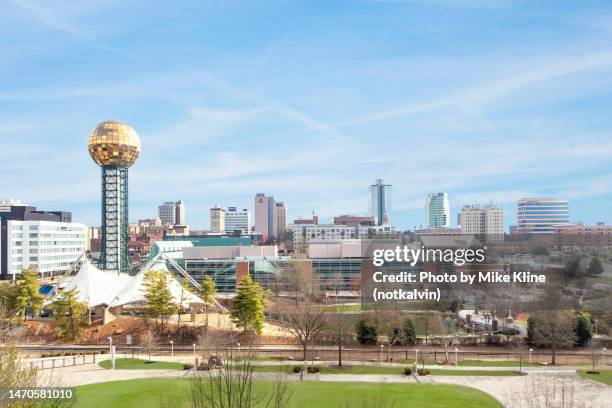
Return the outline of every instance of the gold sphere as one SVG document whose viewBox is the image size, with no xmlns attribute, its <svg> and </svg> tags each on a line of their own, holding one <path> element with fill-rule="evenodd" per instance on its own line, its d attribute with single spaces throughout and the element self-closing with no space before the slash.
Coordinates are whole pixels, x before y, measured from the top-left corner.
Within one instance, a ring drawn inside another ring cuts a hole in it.
<svg viewBox="0 0 612 408">
<path fill-rule="evenodd" d="M 88 141 L 88 150 L 93 160 L 100 166 L 116 166 L 129 167 L 136 161 L 140 153 L 141 145 L 139 137 L 132 127 L 117 121 L 106 121 L 97 125 L 91 134 Z"/>
</svg>

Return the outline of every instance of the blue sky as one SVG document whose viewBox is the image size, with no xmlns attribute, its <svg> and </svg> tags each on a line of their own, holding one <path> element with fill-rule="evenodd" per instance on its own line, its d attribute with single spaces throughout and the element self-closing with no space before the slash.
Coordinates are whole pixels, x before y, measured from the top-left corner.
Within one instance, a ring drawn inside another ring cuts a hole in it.
<svg viewBox="0 0 612 408">
<path fill-rule="evenodd" d="M 431 191 L 448 191 L 453 215 L 463 204 L 495 202 L 506 210 L 506 226 L 514 222 L 516 200 L 523 196 L 553 196 L 571 200 L 571 219 L 591 224 L 600 219 L 612 223 L 612 7 L 609 1 L 404 0 L 322 1 L 200 1 L 156 2 L 133 0 L 91 0 L 86 2 L 11 0 L 0 3 L 0 197 L 17 197 L 39 208 L 73 210 L 75 220 L 94 225 L 99 223 L 99 171 L 85 151 L 88 135 L 99 121 L 116 118 L 134 126 L 144 144 L 140 160 L 130 170 L 130 219 L 154 216 L 161 201 L 181 198 L 186 202 L 188 222 L 194 227 L 208 227 L 208 209 L 214 204 L 251 208 L 255 192 L 266 192 L 287 203 L 290 219 L 315 211 L 325 218 L 342 213 L 367 213 L 367 186 L 379 177 L 394 185 L 392 222 L 403 229 L 422 224 L 424 196 Z"/>
</svg>

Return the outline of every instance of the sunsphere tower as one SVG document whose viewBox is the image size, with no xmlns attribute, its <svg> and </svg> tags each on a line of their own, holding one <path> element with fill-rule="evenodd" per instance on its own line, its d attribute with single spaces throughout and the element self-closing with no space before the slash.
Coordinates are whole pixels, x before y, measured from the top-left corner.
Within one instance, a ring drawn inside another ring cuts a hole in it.
<svg viewBox="0 0 612 408">
<path fill-rule="evenodd" d="M 129 126 L 117 121 L 106 121 L 97 125 L 91 134 L 88 141 L 88 150 L 95 163 L 101 167 L 102 208 L 101 237 L 101 250 L 98 267 L 105 270 L 120 272 L 128 272 L 130 268 L 130 261 L 128 249 L 128 168 L 135 163 L 139 155 L 141 148 L 140 140 L 136 132 Z"/>
</svg>

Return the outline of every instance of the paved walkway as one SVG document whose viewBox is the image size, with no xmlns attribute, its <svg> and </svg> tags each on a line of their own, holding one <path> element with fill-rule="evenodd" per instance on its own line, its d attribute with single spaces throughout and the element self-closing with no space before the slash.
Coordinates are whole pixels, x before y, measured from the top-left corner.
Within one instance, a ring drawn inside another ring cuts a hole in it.
<svg viewBox="0 0 612 408">
<path fill-rule="evenodd" d="M 511 403 L 524 399 L 533 398 L 533 390 L 556 386 L 560 380 L 571 385 L 578 400 L 588 401 L 595 407 L 607 408 L 612 405 L 612 387 L 599 383 L 583 379 L 575 375 L 575 370 L 570 368 L 564 369 L 550 367 L 538 368 L 529 370 L 529 375 L 525 376 L 495 377 L 473 376 L 433 376 L 417 377 L 421 383 L 444 384 L 454 384 L 472 387 L 485 392 L 497 398 L 505 406 L 517 406 Z M 103 369 L 97 364 L 86 364 L 69 367 L 63 367 L 52 370 L 41 370 L 41 385 L 49 384 L 50 379 L 55 384 L 65 386 L 74 386 L 118 380 L 165 377 L 179 377 L 192 375 L 188 371 L 174 370 L 117 370 Z M 348 382 L 407 383 L 415 383 L 415 378 L 396 375 L 317 374 L 304 375 L 305 381 Z M 273 379 L 278 375 L 271 373 L 256 373 L 255 377 L 263 379 Z M 182 357 L 167 357 L 161 358 L 155 357 L 156 360 L 173 361 L 189 361 Z M 299 381 L 299 374 L 286 375 L 288 380 Z M 463 369 L 481 369 L 476 367 L 459 367 Z M 507 368 L 488 367 L 492 369 L 509 369 Z"/>
</svg>

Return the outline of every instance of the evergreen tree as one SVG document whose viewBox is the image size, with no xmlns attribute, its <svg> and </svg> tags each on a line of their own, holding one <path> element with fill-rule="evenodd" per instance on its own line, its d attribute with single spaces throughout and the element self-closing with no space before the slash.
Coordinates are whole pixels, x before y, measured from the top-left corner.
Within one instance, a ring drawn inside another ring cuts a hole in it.
<svg viewBox="0 0 612 408">
<path fill-rule="evenodd" d="M 363 345 L 373 345 L 377 344 L 378 338 L 378 333 L 377 329 L 375 325 L 368 324 L 363 318 L 357 322 L 356 327 L 356 334 L 358 342 Z"/>
<path fill-rule="evenodd" d="M 33 316 L 37 316 L 44 301 L 44 296 L 39 293 L 38 275 L 35 269 L 26 269 L 21 273 L 17 279 L 17 286 L 16 307 L 23 315 L 25 321 L 27 309 Z"/>
<path fill-rule="evenodd" d="M 576 315 L 576 330 L 575 328 L 576 336 L 576 341 L 575 345 L 582 347 L 587 346 L 590 342 L 593 336 L 592 330 L 592 326 L 590 320 L 584 315 L 580 313 Z"/>
<path fill-rule="evenodd" d="M 603 273 L 603 266 L 601 260 L 597 257 L 593 257 L 590 262 L 588 267 L 587 272 L 590 275 L 599 275 Z"/>
<path fill-rule="evenodd" d="M 160 331 L 164 333 L 164 321 L 175 312 L 177 306 L 174 302 L 173 296 L 169 288 L 168 281 L 169 277 L 167 271 L 156 271 L 150 270 L 145 273 L 143 286 L 145 287 L 145 293 L 146 311 L 148 315 L 160 321 Z"/>
<path fill-rule="evenodd" d="M 407 318 L 404 322 L 403 329 L 403 333 L 404 343 L 407 345 L 412 345 L 416 344 L 416 332 L 413 323 L 411 319 Z"/>
<path fill-rule="evenodd" d="M 249 274 L 242 279 L 237 288 L 237 293 L 231 304 L 231 316 L 232 320 L 238 327 L 242 329 L 244 333 L 251 330 L 260 335 L 263 330 L 265 304 L 267 300 L 268 294 L 258 283 L 253 281 Z"/>
<path fill-rule="evenodd" d="M 77 295 L 78 292 L 76 288 L 71 290 L 63 292 L 52 304 L 52 308 L 55 316 L 63 322 L 59 325 L 63 330 L 62 336 L 67 339 L 72 340 L 76 339 L 80 333 L 81 326 L 84 322 L 88 312 L 87 305 L 83 302 L 79 301 Z"/>
</svg>

